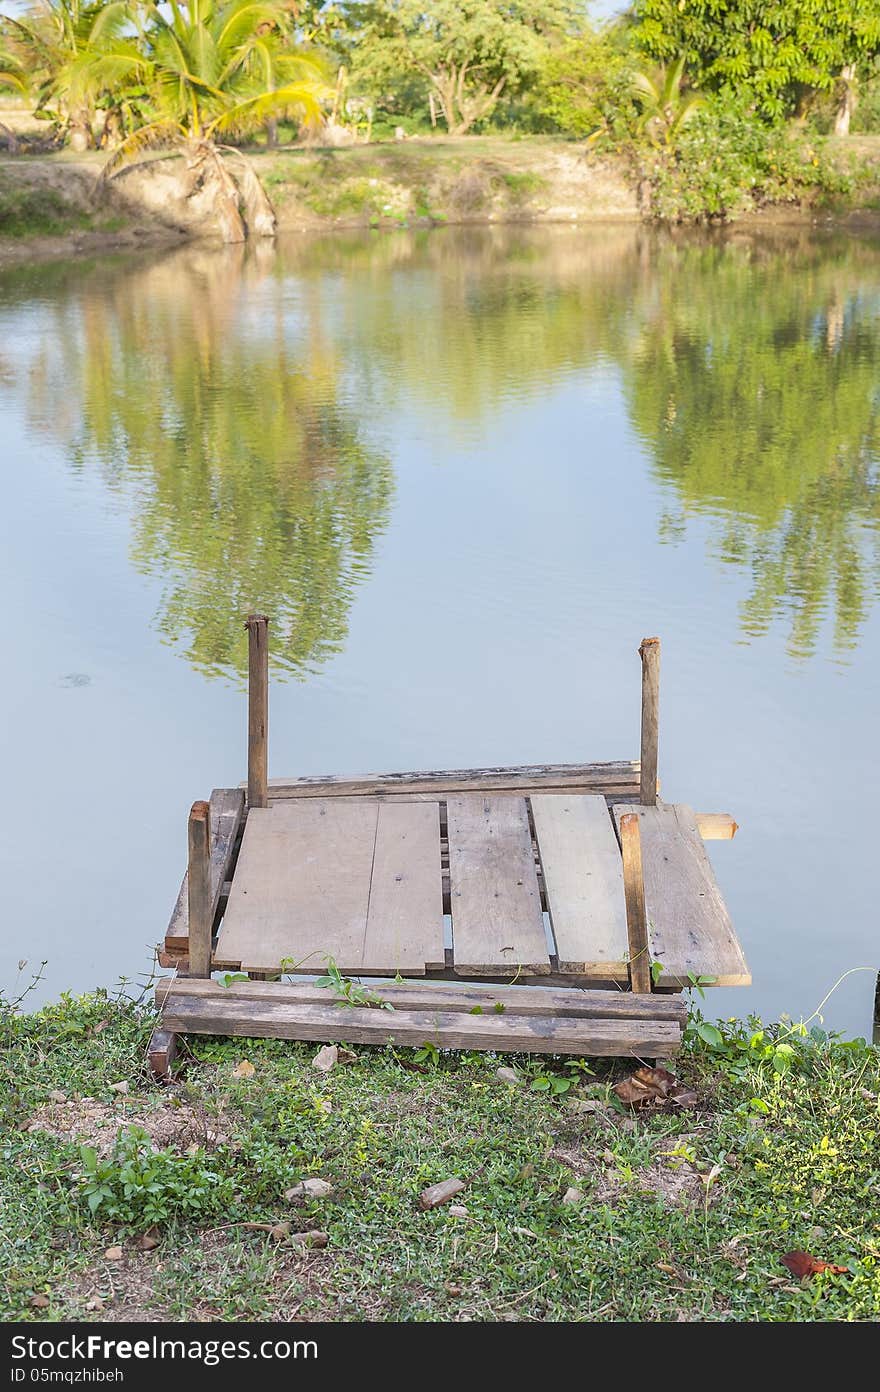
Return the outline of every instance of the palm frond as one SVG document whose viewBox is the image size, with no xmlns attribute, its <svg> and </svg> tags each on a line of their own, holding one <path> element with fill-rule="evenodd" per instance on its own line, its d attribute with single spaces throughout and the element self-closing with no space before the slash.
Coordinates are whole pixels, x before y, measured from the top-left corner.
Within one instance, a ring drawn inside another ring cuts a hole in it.
<svg viewBox="0 0 880 1392">
<path fill-rule="evenodd" d="M 167 148 L 183 143 L 187 137 L 187 132 L 179 123 L 168 120 L 161 120 L 143 126 L 125 138 L 119 147 L 105 165 L 101 174 L 101 181 L 108 181 L 126 165 L 136 161 L 138 156 L 151 149 Z"/>
</svg>

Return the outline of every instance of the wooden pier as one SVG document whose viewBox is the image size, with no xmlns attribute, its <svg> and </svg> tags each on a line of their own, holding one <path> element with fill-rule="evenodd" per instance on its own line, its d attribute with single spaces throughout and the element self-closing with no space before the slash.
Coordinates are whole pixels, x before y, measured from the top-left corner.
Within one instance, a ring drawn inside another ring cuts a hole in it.
<svg viewBox="0 0 880 1392">
<path fill-rule="evenodd" d="M 157 985 L 161 1022 L 151 1044 L 151 1066 L 158 1075 L 168 1072 L 178 1033 L 197 1033 L 573 1054 L 668 1058 L 679 1045 L 686 1012 L 680 992 L 690 984 L 747 985 L 751 979 L 703 842 L 733 837 L 737 825 L 728 814 L 702 814 L 658 799 L 659 640 L 643 640 L 640 761 L 268 780 L 268 621 L 261 615 L 247 620 L 250 647 L 247 786 L 217 790 L 190 810 L 187 868 L 159 959 L 178 973 Z M 369 986 L 351 1005 L 314 980 L 330 967 Z M 215 971 L 249 976 L 226 986 L 210 978 Z"/>
</svg>

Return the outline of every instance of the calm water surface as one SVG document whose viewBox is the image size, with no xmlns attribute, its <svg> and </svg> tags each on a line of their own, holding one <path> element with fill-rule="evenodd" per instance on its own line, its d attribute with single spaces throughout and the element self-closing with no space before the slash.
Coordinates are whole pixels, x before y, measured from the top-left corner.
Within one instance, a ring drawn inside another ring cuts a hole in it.
<svg viewBox="0 0 880 1392">
<path fill-rule="evenodd" d="M 13 988 L 19 959 L 48 960 L 42 996 L 139 975 L 163 932 L 182 868 L 188 804 L 245 772 L 242 614 L 258 606 L 275 618 L 270 772 L 284 774 L 631 757 L 638 753 L 639 638 L 655 631 L 664 637 L 661 768 L 665 796 L 737 816 L 737 840 L 709 847 L 754 972 L 754 988 L 711 995 L 712 1013 L 810 1014 L 843 972 L 880 965 L 873 794 L 880 667 L 880 243 L 856 236 L 802 232 L 714 239 L 606 229 L 462 230 L 290 240 L 243 250 L 188 248 L 160 257 L 38 266 L 0 276 L 0 416 L 4 501 L 0 517 L 5 673 L 0 692 L 0 757 L 6 780 L 0 853 L 4 914 L 0 985 Z M 848 975 L 823 1012 L 832 1027 L 868 1031 L 873 972 Z"/>
</svg>

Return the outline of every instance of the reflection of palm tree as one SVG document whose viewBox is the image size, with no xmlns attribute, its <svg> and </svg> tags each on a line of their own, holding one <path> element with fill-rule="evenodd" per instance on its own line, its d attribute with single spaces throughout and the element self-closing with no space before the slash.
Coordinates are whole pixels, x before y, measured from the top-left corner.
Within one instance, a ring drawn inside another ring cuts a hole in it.
<svg viewBox="0 0 880 1392">
<path fill-rule="evenodd" d="M 158 628 L 171 642 L 183 642 L 189 660 L 204 672 L 242 671 L 247 657 L 236 617 L 256 608 L 273 614 L 273 658 L 292 672 L 312 668 L 343 646 L 354 589 L 368 570 L 374 542 L 387 522 L 393 484 L 389 462 L 362 442 L 355 422 L 338 402 L 336 360 L 315 332 L 300 353 L 290 347 L 280 325 L 249 325 L 236 317 L 237 293 L 254 263 L 232 252 L 193 250 L 185 251 L 144 271 L 91 285 L 60 318 L 57 335 L 31 380 L 40 383 L 41 398 L 31 404 L 51 421 L 52 403 L 62 397 L 80 399 L 74 450 L 79 461 L 98 456 L 111 483 L 134 499 L 135 560 L 145 571 L 166 577 Z"/>
</svg>

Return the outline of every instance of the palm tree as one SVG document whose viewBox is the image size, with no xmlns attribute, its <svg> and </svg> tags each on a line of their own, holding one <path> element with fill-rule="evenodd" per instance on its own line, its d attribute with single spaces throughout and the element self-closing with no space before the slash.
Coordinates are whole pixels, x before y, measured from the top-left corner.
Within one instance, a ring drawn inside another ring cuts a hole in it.
<svg viewBox="0 0 880 1392">
<path fill-rule="evenodd" d="M 222 143 L 222 136 L 236 138 L 262 127 L 271 119 L 290 111 L 306 122 L 317 123 L 321 120 L 321 100 L 328 92 L 319 63 L 292 48 L 290 10 L 279 0 L 170 0 L 168 7 L 150 0 L 139 11 L 146 19 L 138 48 L 138 76 L 145 88 L 152 117 L 123 140 L 104 171 L 107 179 L 150 149 L 173 148 L 184 153 L 191 187 L 211 185 L 225 241 L 244 241 L 248 231 L 271 236 L 276 228 L 275 214 L 255 172 L 240 152 Z M 114 53 L 96 57 L 90 69 L 93 78 L 120 76 L 126 55 Z M 233 158 L 239 182 L 230 175 L 225 158 Z M 244 200 L 246 221 L 239 209 Z"/>
<path fill-rule="evenodd" d="M 27 92 L 27 77 L 19 59 L 12 47 L 7 43 L 5 34 L 0 29 L 0 92 L 9 91 L 23 95 Z M 0 121 L 0 133 L 6 140 L 10 154 L 17 153 L 18 143 L 15 131 Z"/>
<path fill-rule="evenodd" d="M 10 50 L 20 72 L 27 76 L 36 96 L 36 113 L 49 120 L 66 135 L 73 149 L 81 151 L 92 145 L 95 108 L 107 104 L 114 90 L 137 72 L 139 58 L 129 4 L 124 0 L 37 0 L 35 7 L 21 18 L 6 17 L 5 28 Z"/>
<path fill-rule="evenodd" d="M 655 143 L 672 146 L 681 130 L 693 117 L 706 100 L 698 93 L 684 89 L 684 73 L 685 59 L 683 54 L 671 65 L 662 65 L 650 71 L 641 70 L 634 73 L 631 79 L 631 92 L 643 111 L 639 125 Z"/>
</svg>

